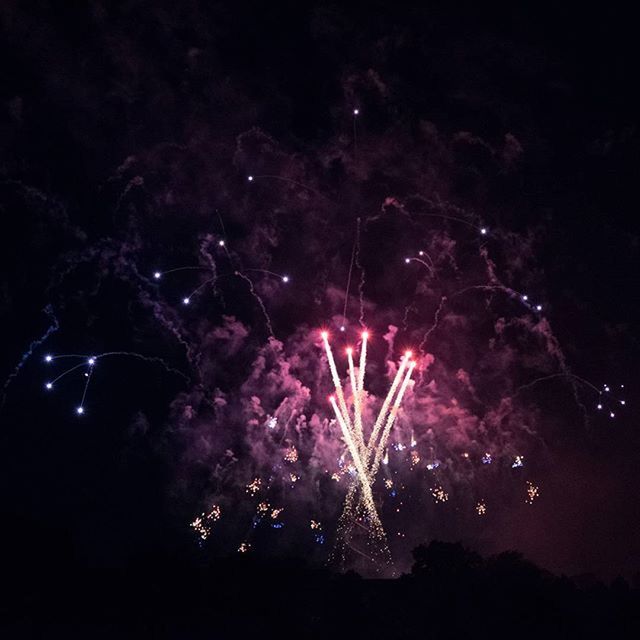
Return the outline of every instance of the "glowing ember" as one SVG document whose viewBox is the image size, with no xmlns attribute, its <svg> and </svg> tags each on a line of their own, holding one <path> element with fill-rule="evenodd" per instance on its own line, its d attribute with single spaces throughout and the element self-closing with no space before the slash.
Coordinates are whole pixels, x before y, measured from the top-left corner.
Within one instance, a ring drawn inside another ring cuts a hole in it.
<svg viewBox="0 0 640 640">
<path fill-rule="evenodd" d="M 436 503 L 443 503 L 448 501 L 449 497 L 448 493 L 440 486 L 437 486 L 430 489 L 431 494 L 434 499 Z"/>
<path fill-rule="evenodd" d="M 525 503 L 529 504 L 533 504 L 534 500 L 538 498 L 540 494 L 538 486 L 534 484 L 527 480 L 527 487 L 526 494 Z"/>
</svg>

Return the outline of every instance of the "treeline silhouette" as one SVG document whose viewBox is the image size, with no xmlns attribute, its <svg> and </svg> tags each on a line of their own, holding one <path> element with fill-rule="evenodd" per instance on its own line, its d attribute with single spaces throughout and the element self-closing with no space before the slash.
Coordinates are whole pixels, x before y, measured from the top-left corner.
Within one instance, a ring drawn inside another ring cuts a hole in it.
<svg viewBox="0 0 640 640">
<path fill-rule="evenodd" d="M 344 574 L 298 559 L 267 559 L 251 554 L 209 558 L 199 549 L 155 548 L 119 568 L 90 568 L 76 558 L 71 545 L 50 532 L 44 544 L 20 545 L 19 553 L 5 546 L 3 578 L 5 595 L 0 601 L 0 638 L 242 638 L 246 637 L 355 638 L 640 638 L 640 581 L 617 579 L 609 585 L 589 577 L 571 579 L 542 570 L 515 551 L 484 558 L 461 544 L 433 541 L 415 549 L 412 571 L 393 580 L 366 580 L 351 572 Z"/>
</svg>

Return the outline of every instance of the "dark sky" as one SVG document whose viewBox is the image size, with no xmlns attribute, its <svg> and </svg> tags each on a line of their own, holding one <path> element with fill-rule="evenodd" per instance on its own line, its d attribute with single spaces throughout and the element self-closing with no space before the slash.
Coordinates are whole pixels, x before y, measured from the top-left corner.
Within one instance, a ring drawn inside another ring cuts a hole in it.
<svg viewBox="0 0 640 640">
<path fill-rule="evenodd" d="M 639 53 L 633 18 L 613 5 L 577 11 L 539 4 L 506 10 L 376 2 L 355 9 L 328 3 L 3 2 L 1 13 L 0 314 L 5 342 L 0 361 L 4 389 L 0 413 L 1 497 L 17 556 L 32 562 L 64 551 L 82 565 L 121 566 L 157 547 L 183 553 L 227 553 L 250 540 L 253 553 L 328 556 L 347 483 L 331 481 L 344 450 L 325 400 L 331 384 L 317 337 L 319 326 L 333 330 L 336 348 L 356 342 L 361 325 L 373 334 L 367 382 L 372 406 L 384 394 L 393 364 L 406 346 L 419 350 L 419 374 L 391 439 L 397 446 L 415 439 L 420 462 L 411 469 L 408 450 L 391 449 L 388 477 L 395 479 L 395 496 L 380 482 L 374 487 L 398 569 L 407 568 L 412 545 L 435 538 L 463 541 L 486 553 L 515 548 L 552 571 L 610 576 L 640 570 L 637 391 L 639 343 L 637 184 L 640 177 L 637 85 Z M 99 354 L 117 350 L 142 355 L 100 358 L 91 379 L 83 417 L 75 414 L 85 383 L 83 366 L 46 394 L 42 384 L 66 369 L 62 360 L 46 366 L 44 354 Z M 223 512 L 202 549 L 187 524 L 215 503 Z M 259 499 L 282 508 L 281 529 L 253 520 Z M 347 331 L 339 334 L 352 255 L 355 259 L 347 302 Z M 264 482 L 259 497 L 248 496 L 244 486 L 257 476 Z M 186 265 L 203 269 L 166 274 L 158 284 L 151 274 Z M 438 485 L 447 490 L 449 501 L 436 505 L 429 490 Z M 527 480 L 540 487 L 540 497 L 525 505 Z M 321 520 L 326 541 L 320 545 L 308 523 Z M 425 250 L 433 266 L 403 260 Z M 601 412 L 596 407 L 605 383 L 613 389 Z M 180 299 L 203 284 L 187 307 Z M 511 467 L 516 455 L 524 455 L 524 468 Z M 486 517 L 474 511 L 479 501 L 487 503 Z M 298 462 L 283 460 L 295 446 Z M 491 451 L 492 466 L 480 462 Z"/>
</svg>

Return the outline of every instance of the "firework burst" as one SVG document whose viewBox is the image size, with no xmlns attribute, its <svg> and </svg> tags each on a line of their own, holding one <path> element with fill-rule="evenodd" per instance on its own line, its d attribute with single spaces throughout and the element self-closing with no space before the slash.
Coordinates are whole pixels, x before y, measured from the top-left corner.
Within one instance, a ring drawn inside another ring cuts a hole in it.
<svg viewBox="0 0 640 640">
<path fill-rule="evenodd" d="M 346 545 L 351 545 L 350 534 L 355 522 L 364 523 L 376 549 L 389 561 L 390 557 L 385 533 L 377 511 L 372 492 L 372 487 L 385 451 L 388 439 L 410 381 L 415 364 L 411 359 L 412 353 L 406 351 L 367 440 L 364 430 L 362 416 L 368 337 L 368 331 L 361 333 L 360 362 L 356 373 L 351 347 L 346 350 L 352 396 L 352 411 L 349 409 L 328 337 L 328 331 L 321 334 L 336 394 L 329 399 L 356 471 L 356 478 L 349 488 L 339 526 L 337 547 L 343 550 Z M 354 500 L 360 491 L 360 503 Z M 359 515 L 361 506 L 364 511 L 364 516 Z"/>
</svg>

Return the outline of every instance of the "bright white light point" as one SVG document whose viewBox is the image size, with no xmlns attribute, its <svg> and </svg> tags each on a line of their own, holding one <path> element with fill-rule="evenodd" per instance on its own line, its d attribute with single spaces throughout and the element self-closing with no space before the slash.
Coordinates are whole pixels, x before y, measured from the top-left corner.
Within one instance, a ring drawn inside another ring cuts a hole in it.
<svg viewBox="0 0 640 640">
<path fill-rule="evenodd" d="M 626 401 L 624 400 L 620 400 L 620 404 L 623 405 L 627 404 L 626 403 Z"/>
<path fill-rule="evenodd" d="M 343 332 L 346 330 L 345 326 L 343 325 L 340 326 L 340 331 Z"/>
<path fill-rule="evenodd" d="M 334 396 L 329 396 L 328 399 L 329 402 L 333 402 L 335 400 Z"/>
<path fill-rule="evenodd" d="M 51 389 L 53 388 L 53 384 L 51 382 L 47 382 L 45 385 L 46 389 L 50 390 Z"/>
<path fill-rule="evenodd" d="M 410 263 L 410 258 L 405 258 L 405 263 L 408 264 Z"/>
<path fill-rule="evenodd" d="M 523 295 L 522 298 L 523 301 L 528 301 L 528 297 L 527 295 Z"/>
<path fill-rule="evenodd" d="M 289 276 L 286 275 L 282 277 L 282 281 L 285 283 L 288 283 L 290 279 Z"/>
<path fill-rule="evenodd" d="M 219 240 L 218 245 L 222 247 L 225 246 L 225 241 L 223 240 Z"/>
<path fill-rule="evenodd" d="M 76 413 L 80 415 L 82 415 L 84 412 L 84 408 L 81 406 L 80 406 L 76 408 Z"/>
<path fill-rule="evenodd" d="M 605 385 L 604 387 L 604 391 L 607 392 L 611 391 L 610 390 L 609 386 Z"/>
<path fill-rule="evenodd" d="M 487 229 L 486 227 L 482 227 L 480 230 L 480 232 L 482 235 L 486 235 L 487 233 Z"/>
<path fill-rule="evenodd" d="M 359 115 L 359 110 L 360 109 L 356 108 L 353 110 L 353 114 L 355 115 Z"/>
<path fill-rule="evenodd" d="M 186 297 L 182 301 L 184 305 L 188 305 L 190 302 L 190 298 Z"/>
<path fill-rule="evenodd" d="M 542 306 L 540 305 L 536 305 L 536 309 L 537 311 L 541 311 L 542 310 Z"/>
<path fill-rule="evenodd" d="M 328 332 L 326 331 L 322 331 L 321 334 L 322 339 L 328 339 Z"/>
<path fill-rule="evenodd" d="M 598 404 L 597 407 L 598 410 L 600 410 L 604 407 L 603 406 L 602 404 Z"/>
<path fill-rule="evenodd" d="M 46 355 L 45 358 L 44 358 L 46 362 L 51 362 L 52 360 L 52 356 L 50 355 Z"/>
<path fill-rule="evenodd" d="M 346 351 L 347 355 L 351 355 L 353 353 L 353 349 L 351 347 L 348 347 L 347 349 L 346 347 Z"/>
<path fill-rule="evenodd" d="M 161 272 L 157 271 L 155 273 L 154 271 L 153 277 L 156 279 L 160 279 L 161 277 Z"/>
<path fill-rule="evenodd" d="M 95 364 L 95 359 L 94 357 L 90 357 L 87 362 L 89 366 L 90 365 L 91 366 Z"/>
<path fill-rule="evenodd" d="M 613 418 L 615 417 L 615 413 L 614 412 L 610 412 L 610 417 Z"/>
<path fill-rule="evenodd" d="M 254 180 L 252 179 L 254 179 L 252 175 L 249 175 L 248 177 L 248 181 L 250 181 L 250 182 Z"/>
<path fill-rule="evenodd" d="M 363 340 L 367 340 L 369 336 L 368 332 L 366 331 L 365 330 L 362 334 L 362 338 Z"/>
<path fill-rule="evenodd" d="M 412 351 L 409 350 L 405 352 L 405 356 L 408 360 L 409 359 L 412 357 Z"/>
<path fill-rule="evenodd" d="M 420 250 L 422 251 L 419 251 L 419 255 L 422 256 L 424 255 L 424 251 Z"/>
</svg>

